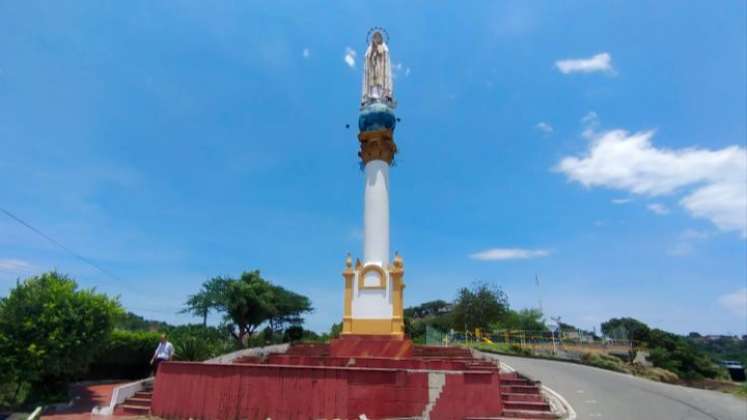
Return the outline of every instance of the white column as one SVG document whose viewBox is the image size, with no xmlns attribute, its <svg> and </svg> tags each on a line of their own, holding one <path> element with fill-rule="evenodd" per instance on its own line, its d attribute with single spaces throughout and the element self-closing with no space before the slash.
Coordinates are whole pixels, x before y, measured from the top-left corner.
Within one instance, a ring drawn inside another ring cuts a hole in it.
<svg viewBox="0 0 747 420">
<path fill-rule="evenodd" d="M 384 160 L 372 160 L 365 165 L 366 180 L 364 198 L 364 263 L 377 263 L 384 267 L 388 265 L 389 249 L 389 213 L 388 176 L 389 166 Z"/>
</svg>

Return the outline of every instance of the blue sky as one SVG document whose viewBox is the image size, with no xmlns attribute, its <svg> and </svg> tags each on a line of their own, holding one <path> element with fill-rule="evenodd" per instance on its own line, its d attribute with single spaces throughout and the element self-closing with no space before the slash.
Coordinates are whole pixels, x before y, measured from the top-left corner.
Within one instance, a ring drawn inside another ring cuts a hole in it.
<svg viewBox="0 0 747 420">
<path fill-rule="evenodd" d="M 356 122 L 366 30 L 382 25 L 389 31 L 400 122 L 396 134 L 400 152 L 391 175 L 391 243 L 406 259 L 406 305 L 454 297 L 457 289 L 478 280 L 496 283 L 506 291 L 514 308 L 542 305 L 548 314 L 588 329 L 613 316 L 632 316 L 674 332 L 747 333 L 747 210 L 745 2 L 673 2 L 473 2 L 434 5 L 430 2 L 338 2 L 37 2 L 0 1 L 0 205 L 106 270 L 107 276 L 0 213 L 0 293 L 7 293 L 17 278 L 55 268 L 76 278 L 82 286 L 120 295 L 124 306 L 147 317 L 175 322 L 198 321 L 175 313 L 207 277 L 259 268 L 269 280 L 310 295 L 316 309 L 306 325 L 321 332 L 342 317 L 342 265 L 346 251 L 361 255 L 362 177 L 357 160 Z"/>
</svg>

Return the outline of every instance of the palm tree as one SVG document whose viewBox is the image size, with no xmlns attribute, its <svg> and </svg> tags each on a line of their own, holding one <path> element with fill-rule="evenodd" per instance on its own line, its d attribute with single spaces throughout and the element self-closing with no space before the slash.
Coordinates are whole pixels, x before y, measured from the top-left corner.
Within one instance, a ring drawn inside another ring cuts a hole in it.
<svg viewBox="0 0 747 420">
<path fill-rule="evenodd" d="M 196 294 L 189 296 L 184 309 L 179 313 L 190 313 L 203 319 L 203 326 L 207 325 L 207 318 L 211 310 L 218 310 L 222 305 L 222 293 L 227 280 L 219 276 L 208 280 L 203 283 L 200 291 Z"/>
</svg>

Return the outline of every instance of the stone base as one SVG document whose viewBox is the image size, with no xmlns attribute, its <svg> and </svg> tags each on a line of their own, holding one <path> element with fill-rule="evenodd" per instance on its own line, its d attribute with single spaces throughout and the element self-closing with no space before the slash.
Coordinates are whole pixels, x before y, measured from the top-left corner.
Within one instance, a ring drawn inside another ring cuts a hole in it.
<svg viewBox="0 0 747 420">
<path fill-rule="evenodd" d="M 412 341 L 402 336 L 388 335 L 355 335 L 352 334 L 343 336 L 330 342 L 330 355 L 336 357 L 362 357 L 393 358 L 395 359 L 411 357 L 413 352 L 413 345 Z"/>
<path fill-rule="evenodd" d="M 342 335 L 347 335 L 390 336 L 402 339 L 404 336 L 404 326 L 402 320 L 394 318 L 384 319 L 359 319 L 347 317 L 343 319 L 343 326 Z"/>
</svg>

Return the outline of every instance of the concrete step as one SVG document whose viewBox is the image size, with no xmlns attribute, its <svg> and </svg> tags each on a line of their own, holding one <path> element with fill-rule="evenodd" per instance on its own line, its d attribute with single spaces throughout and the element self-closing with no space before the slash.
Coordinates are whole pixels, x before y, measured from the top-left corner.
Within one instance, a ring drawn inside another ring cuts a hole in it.
<svg viewBox="0 0 747 420">
<path fill-rule="evenodd" d="M 533 417 L 535 418 L 529 417 L 513 417 L 498 416 L 494 417 L 467 417 L 462 420 L 536 420 L 539 418 Z"/>
<path fill-rule="evenodd" d="M 503 392 L 501 395 L 503 401 L 534 401 L 543 402 L 544 400 L 540 394 L 518 393 L 510 393 Z"/>
<path fill-rule="evenodd" d="M 134 406 L 149 407 L 150 407 L 151 403 L 151 399 L 149 398 L 143 398 L 131 397 L 125 401 L 125 404 Z"/>
<path fill-rule="evenodd" d="M 134 397 L 139 398 L 152 398 L 153 392 L 151 391 L 139 391 L 134 394 Z"/>
<path fill-rule="evenodd" d="M 535 385 L 516 385 L 506 386 L 501 383 L 500 389 L 502 393 L 513 393 L 536 394 L 540 393 L 539 387 Z"/>
<path fill-rule="evenodd" d="M 150 406 L 146 407 L 135 405 L 126 404 L 122 404 L 120 407 L 123 414 L 140 415 L 148 415 L 150 411 Z"/>
<path fill-rule="evenodd" d="M 502 385 L 533 385 L 534 383 L 528 380 L 519 378 L 513 379 L 505 379 L 501 378 L 500 383 Z"/>
<path fill-rule="evenodd" d="M 527 420 L 550 419 L 558 419 L 559 417 L 555 415 L 548 413 L 541 413 L 537 414 L 527 413 L 526 416 L 516 416 L 522 413 L 518 412 L 509 412 L 507 416 L 504 411 L 503 415 L 496 416 L 474 417 L 466 417 L 462 420 Z"/>
<path fill-rule="evenodd" d="M 549 404 L 543 401 L 504 401 L 504 408 L 514 410 L 527 410 L 543 412 L 547 412 L 551 411 Z"/>
<path fill-rule="evenodd" d="M 559 417 L 554 414 L 550 412 L 543 412 L 528 410 L 508 409 L 504 409 L 502 415 L 503 418 L 520 419 L 556 419 Z"/>
</svg>

